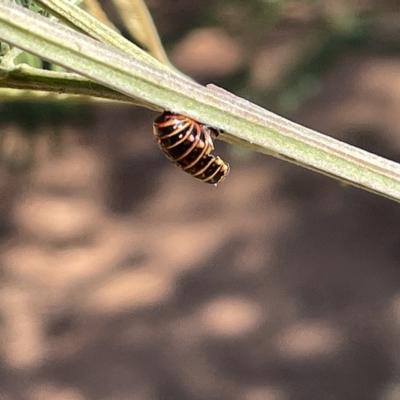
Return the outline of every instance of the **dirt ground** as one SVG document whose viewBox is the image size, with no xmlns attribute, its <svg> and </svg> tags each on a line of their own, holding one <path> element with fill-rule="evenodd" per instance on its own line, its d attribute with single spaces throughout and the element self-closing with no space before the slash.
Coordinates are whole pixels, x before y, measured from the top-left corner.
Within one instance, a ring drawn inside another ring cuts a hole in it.
<svg viewBox="0 0 400 400">
<path fill-rule="evenodd" d="M 217 152 L 231 164 L 231 175 L 218 188 L 195 180 L 169 163 L 155 144 L 150 128 L 156 113 L 126 106 L 92 106 L 94 122 L 89 131 L 63 127 L 61 149 L 55 153 L 48 152 L 45 138 L 38 146 L 40 159 L 33 168 L 22 174 L 1 173 L 0 264 L 0 400 L 391 400 L 400 399 L 399 365 L 400 323 L 400 205 L 267 156 L 237 152 L 218 141 Z M 291 118 L 302 124 L 398 161 L 400 157 L 400 57 L 361 55 L 347 55 L 323 78 L 321 91 L 305 103 Z"/>
</svg>

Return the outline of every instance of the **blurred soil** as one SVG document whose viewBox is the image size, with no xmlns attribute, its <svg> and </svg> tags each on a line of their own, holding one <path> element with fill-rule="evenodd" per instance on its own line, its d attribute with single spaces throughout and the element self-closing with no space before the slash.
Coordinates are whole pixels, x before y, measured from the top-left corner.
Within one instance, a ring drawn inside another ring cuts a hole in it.
<svg viewBox="0 0 400 400">
<path fill-rule="evenodd" d="M 0 261 L 1 286 L 0 295 L 0 400 L 170 400 L 312 400 L 335 399 L 354 400 L 399 399 L 400 291 L 400 206 L 393 202 L 263 155 L 237 153 L 219 141 L 216 152 L 231 163 L 231 173 L 226 182 L 216 187 L 198 182 L 169 163 L 156 146 L 150 128 L 156 114 L 128 106 L 93 106 L 94 123 L 89 132 L 63 127 L 60 151 L 51 153 L 45 139 L 38 145 L 40 160 L 26 173 L 1 172 Z M 290 117 L 300 123 L 398 161 L 400 153 L 400 58 L 360 54 L 344 56 L 323 79 L 321 91 Z M 223 59 L 231 62 L 213 71 L 209 59 L 194 61 L 195 71 L 207 70 L 208 75 L 217 77 L 241 65 L 241 50 L 234 44 L 221 46 L 232 54 Z M 178 61 L 186 46 L 183 41 L 171 52 Z M 206 40 L 213 36 L 214 31 L 201 33 Z M 185 72 L 192 73 L 188 57 Z M 193 31 L 188 41 L 200 34 Z"/>
</svg>

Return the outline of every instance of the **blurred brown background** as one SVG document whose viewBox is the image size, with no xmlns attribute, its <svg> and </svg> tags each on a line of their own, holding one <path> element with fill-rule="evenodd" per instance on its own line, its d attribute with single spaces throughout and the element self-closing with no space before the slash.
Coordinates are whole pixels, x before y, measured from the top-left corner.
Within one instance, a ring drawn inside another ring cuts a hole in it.
<svg viewBox="0 0 400 400">
<path fill-rule="evenodd" d="M 341 400 L 400 400 L 400 205 L 270 157 L 216 143 L 216 152 L 231 164 L 231 175 L 218 188 L 195 180 L 168 162 L 155 143 L 151 129 L 154 112 L 123 105 L 1 101 L 0 230 L 0 400 Z M 398 1 L 372 1 L 151 0 L 147 1 L 173 64 L 202 83 L 215 83 L 295 121 L 394 160 L 400 161 L 400 6 Z M 113 16 L 109 2 L 105 8 Z"/>
</svg>

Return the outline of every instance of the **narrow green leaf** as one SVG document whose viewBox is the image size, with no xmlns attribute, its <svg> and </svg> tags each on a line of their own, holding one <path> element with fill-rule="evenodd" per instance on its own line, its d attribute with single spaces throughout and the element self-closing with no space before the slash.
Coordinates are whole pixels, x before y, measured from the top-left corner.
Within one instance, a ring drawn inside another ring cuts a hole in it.
<svg viewBox="0 0 400 400">
<path fill-rule="evenodd" d="M 164 64 L 169 65 L 172 67 L 161 43 L 158 33 L 151 16 L 143 0 L 113 0 L 114 3 L 123 22 L 133 37 L 143 46 L 148 49 L 149 53 L 156 59 Z"/>
<path fill-rule="evenodd" d="M 221 89 L 214 86 L 203 87 L 170 70 L 155 60 L 151 63 L 98 42 L 67 27 L 53 22 L 12 4 L 5 0 L 0 0 L 0 39 L 63 66 L 126 95 L 142 99 L 157 108 L 175 111 L 228 132 L 221 137 L 229 142 L 246 146 L 258 151 L 276 156 L 400 202 L 400 165 L 298 125 Z"/>
</svg>

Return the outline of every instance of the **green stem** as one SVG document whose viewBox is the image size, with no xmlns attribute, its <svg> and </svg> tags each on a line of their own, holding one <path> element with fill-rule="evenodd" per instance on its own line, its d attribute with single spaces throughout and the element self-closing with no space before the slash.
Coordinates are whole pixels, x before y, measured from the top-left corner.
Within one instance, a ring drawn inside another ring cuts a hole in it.
<svg viewBox="0 0 400 400">
<path fill-rule="evenodd" d="M 48 20 L 38 15 L 13 5 L 5 0 L 0 0 L 0 39 L 76 72 L 126 95 L 141 99 L 155 107 L 174 111 L 228 132 L 221 136 L 224 140 L 247 146 L 255 150 L 274 155 L 311 169 L 400 202 L 400 165 L 298 125 L 221 89 L 214 86 L 203 87 L 170 70 L 155 60 L 151 63 L 98 42 L 67 27 Z"/>
<path fill-rule="evenodd" d="M 152 64 L 155 59 L 118 33 L 95 18 L 77 6 L 65 0 L 35 0 L 36 3 L 46 9 L 52 14 L 69 25 L 76 28 L 85 33 L 97 39 L 102 42 L 145 61 Z"/>
<path fill-rule="evenodd" d="M 158 110 L 153 105 L 138 99 L 134 99 L 102 85 L 96 82 L 87 79 L 77 74 L 64 72 L 57 72 L 37 69 L 24 64 L 20 64 L 14 69 L 7 72 L 6 78 L 0 80 L 0 88 L 6 88 L 50 92 L 62 94 L 70 94 L 74 95 L 95 97 L 105 99 L 132 103 L 132 104 Z"/>
</svg>

